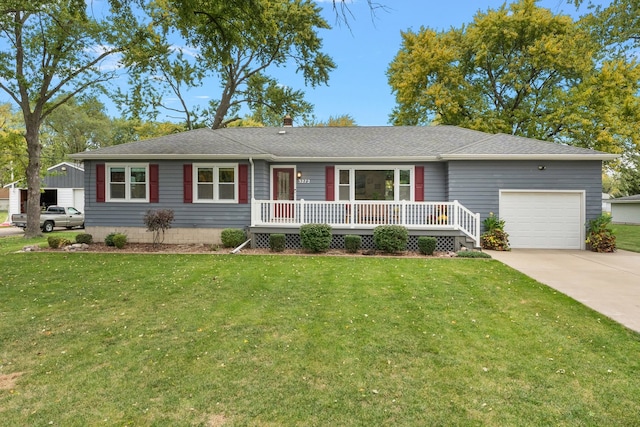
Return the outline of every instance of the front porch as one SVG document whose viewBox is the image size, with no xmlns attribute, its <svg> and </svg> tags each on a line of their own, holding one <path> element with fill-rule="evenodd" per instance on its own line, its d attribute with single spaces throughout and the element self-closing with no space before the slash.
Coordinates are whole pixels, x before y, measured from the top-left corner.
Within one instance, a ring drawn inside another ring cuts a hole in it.
<svg viewBox="0 0 640 427">
<path fill-rule="evenodd" d="M 304 224 L 322 223 L 331 225 L 334 231 L 334 246 L 338 247 L 346 234 L 357 234 L 363 236 L 363 248 L 372 238 L 373 230 L 380 225 L 401 225 L 409 230 L 410 237 L 409 248 L 413 247 L 418 236 L 427 235 L 437 237 L 441 250 L 458 250 L 460 245 L 478 247 L 480 243 L 480 215 L 472 212 L 456 201 L 450 202 L 365 201 L 292 201 L 252 200 L 252 214 L 250 232 L 255 236 L 253 245 L 261 246 L 265 244 L 263 236 L 274 233 L 287 234 L 288 246 L 295 246 L 299 227 Z"/>
</svg>

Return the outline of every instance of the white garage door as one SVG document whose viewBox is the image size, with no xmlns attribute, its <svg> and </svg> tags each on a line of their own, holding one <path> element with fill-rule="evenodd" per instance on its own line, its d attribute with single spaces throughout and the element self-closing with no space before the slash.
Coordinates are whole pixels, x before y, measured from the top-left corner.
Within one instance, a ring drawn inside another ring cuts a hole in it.
<svg viewBox="0 0 640 427">
<path fill-rule="evenodd" d="M 509 236 L 509 240 L 511 248 L 578 249 L 583 249 L 584 209 L 584 192 L 508 191 L 504 190 L 500 192 L 499 216 L 506 221 L 505 229 Z"/>
</svg>

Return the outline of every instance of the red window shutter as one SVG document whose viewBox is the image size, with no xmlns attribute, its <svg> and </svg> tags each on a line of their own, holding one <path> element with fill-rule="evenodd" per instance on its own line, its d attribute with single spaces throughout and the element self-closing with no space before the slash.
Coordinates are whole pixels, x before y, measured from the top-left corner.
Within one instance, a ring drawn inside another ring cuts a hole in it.
<svg viewBox="0 0 640 427">
<path fill-rule="evenodd" d="M 105 193 L 106 185 L 106 177 L 105 164 L 96 164 L 96 202 L 100 203 L 104 203 L 106 200 L 106 191 Z"/>
<path fill-rule="evenodd" d="M 150 203 L 159 203 L 159 164 L 149 164 L 149 172 L 150 178 L 149 182 L 150 188 Z"/>
<path fill-rule="evenodd" d="M 326 166 L 325 190 L 325 197 L 326 201 L 335 201 L 335 166 Z"/>
<path fill-rule="evenodd" d="M 238 192 L 238 200 L 240 204 L 245 204 L 249 203 L 249 193 L 248 188 L 249 190 L 248 180 L 249 182 L 248 175 L 248 165 L 244 164 L 238 165 L 238 176 L 239 174 L 238 181 L 239 185 Z"/>
<path fill-rule="evenodd" d="M 192 170 L 193 172 L 192 164 L 183 164 L 183 181 L 184 203 L 192 203 L 193 199 L 193 175 Z"/>
<path fill-rule="evenodd" d="M 414 201 L 424 201 L 424 166 L 416 166 L 414 171 L 415 179 L 415 188 Z"/>
</svg>

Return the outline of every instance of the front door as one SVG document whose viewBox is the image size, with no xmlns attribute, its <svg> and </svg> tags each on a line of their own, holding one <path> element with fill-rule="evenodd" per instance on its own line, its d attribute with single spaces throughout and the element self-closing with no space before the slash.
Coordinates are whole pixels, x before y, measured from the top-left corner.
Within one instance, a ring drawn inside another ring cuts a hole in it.
<svg viewBox="0 0 640 427">
<path fill-rule="evenodd" d="M 294 193 L 294 180 L 295 172 L 293 168 L 274 168 L 272 181 L 273 183 L 273 196 L 274 200 L 293 201 L 295 196 Z M 276 202 L 274 215 L 278 218 L 289 218 L 293 217 L 294 209 L 292 204 L 277 204 Z"/>
</svg>

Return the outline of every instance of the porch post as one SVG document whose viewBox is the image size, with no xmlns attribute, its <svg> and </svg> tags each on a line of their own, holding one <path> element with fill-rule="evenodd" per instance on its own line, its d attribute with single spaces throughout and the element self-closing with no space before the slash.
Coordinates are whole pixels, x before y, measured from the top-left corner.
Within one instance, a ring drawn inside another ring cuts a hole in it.
<svg viewBox="0 0 640 427">
<path fill-rule="evenodd" d="M 481 246 L 480 239 L 480 213 L 476 213 L 475 216 L 475 231 L 474 235 L 476 243 L 476 244 L 479 248 Z"/>
<path fill-rule="evenodd" d="M 305 201 L 304 199 L 300 199 L 300 222 L 301 224 L 305 224 Z"/>
<path fill-rule="evenodd" d="M 256 199 L 253 196 L 251 199 L 251 227 L 255 227 L 256 226 L 259 209 L 258 208 Z"/>
<path fill-rule="evenodd" d="M 456 200 L 454 200 L 454 225 L 453 223 L 455 231 L 456 230 L 459 230 L 460 226 L 459 225 L 459 202 Z"/>
</svg>

